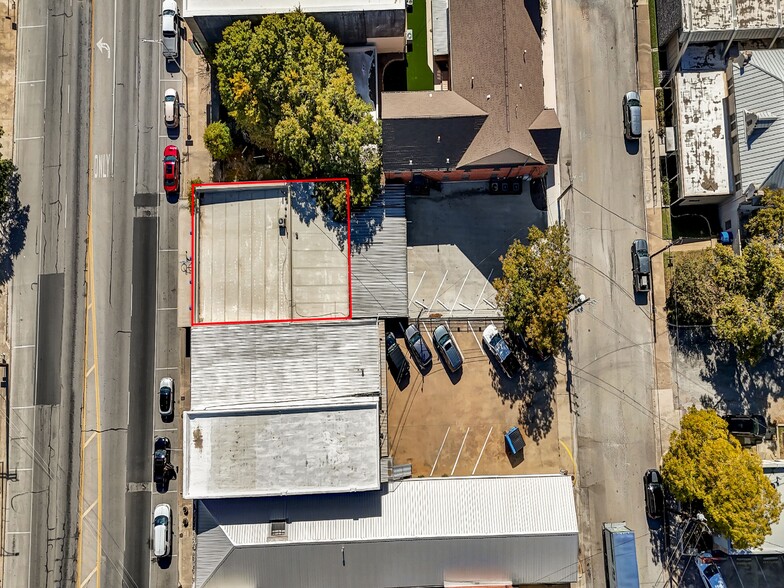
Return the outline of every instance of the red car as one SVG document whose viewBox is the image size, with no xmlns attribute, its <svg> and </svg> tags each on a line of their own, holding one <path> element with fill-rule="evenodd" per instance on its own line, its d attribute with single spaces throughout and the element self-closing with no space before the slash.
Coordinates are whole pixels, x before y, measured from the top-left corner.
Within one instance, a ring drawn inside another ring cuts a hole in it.
<svg viewBox="0 0 784 588">
<path fill-rule="evenodd" d="M 180 162 L 179 151 L 177 147 L 173 145 L 167 145 L 164 150 L 163 168 L 164 188 L 167 193 L 173 193 L 178 192 L 179 188 L 180 172 Z"/>
</svg>

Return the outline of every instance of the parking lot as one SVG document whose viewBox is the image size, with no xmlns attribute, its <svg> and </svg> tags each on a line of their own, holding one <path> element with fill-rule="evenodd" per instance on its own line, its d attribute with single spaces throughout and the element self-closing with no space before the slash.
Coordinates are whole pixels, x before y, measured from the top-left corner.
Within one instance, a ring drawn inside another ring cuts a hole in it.
<svg viewBox="0 0 784 588">
<path fill-rule="evenodd" d="M 432 367 L 424 376 L 413 361 L 402 337 L 402 328 L 395 329 L 399 344 L 410 363 L 410 376 L 397 383 L 391 371 L 387 370 L 389 451 L 396 463 L 412 463 L 413 476 L 448 476 L 555 473 L 560 469 L 562 447 L 558 439 L 554 393 L 556 381 L 554 360 L 530 364 L 524 357 L 520 367 L 512 377 L 502 375 L 494 359 L 489 358 L 487 349 L 482 345 L 482 334 L 487 322 L 454 320 L 448 323 L 464 359 L 463 368 L 456 374 L 449 373 L 433 347 L 432 332 L 439 322 L 423 321 L 418 325 L 434 357 Z M 515 425 L 519 427 L 526 443 L 522 457 L 507 455 L 503 433 Z"/>
<path fill-rule="evenodd" d="M 519 195 L 490 195 L 482 192 L 458 191 L 446 195 L 433 189 L 429 196 L 415 196 L 406 198 L 406 213 L 408 221 L 408 267 L 409 317 L 432 315 L 467 318 L 473 316 L 498 316 L 492 281 L 500 275 L 501 267 L 499 259 L 514 239 L 526 240 L 529 226 L 546 227 L 546 213 L 533 206 L 528 182 L 523 182 L 523 193 Z"/>
</svg>

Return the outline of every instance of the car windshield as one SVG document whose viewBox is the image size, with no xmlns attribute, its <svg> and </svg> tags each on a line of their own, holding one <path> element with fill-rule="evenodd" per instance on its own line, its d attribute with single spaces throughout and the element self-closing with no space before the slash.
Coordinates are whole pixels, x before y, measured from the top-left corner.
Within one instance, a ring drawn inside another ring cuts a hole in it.
<svg viewBox="0 0 784 588">
<path fill-rule="evenodd" d="M 157 526 L 167 525 L 168 523 L 168 517 L 164 515 L 161 515 L 154 518 L 154 525 Z"/>
<path fill-rule="evenodd" d="M 500 334 L 496 333 L 491 339 L 490 343 L 492 347 L 497 348 L 499 344 L 502 340 Z"/>
<path fill-rule="evenodd" d="M 410 340 L 412 345 L 416 345 L 422 338 L 419 332 L 415 332 L 410 338 Z"/>
<path fill-rule="evenodd" d="M 640 101 L 636 99 L 633 98 L 628 100 L 628 104 L 633 107 L 636 106 L 640 106 Z"/>
<path fill-rule="evenodd" d="M 165 97 L 165 101 L 170 102 L 174 102 L 175 100 L 175 96 L 171 95 Z"/>
</svg>

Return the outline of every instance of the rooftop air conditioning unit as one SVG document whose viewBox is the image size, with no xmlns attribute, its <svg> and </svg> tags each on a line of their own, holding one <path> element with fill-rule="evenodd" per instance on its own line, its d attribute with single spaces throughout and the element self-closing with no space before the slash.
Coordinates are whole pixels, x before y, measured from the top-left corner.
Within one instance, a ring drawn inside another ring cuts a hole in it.
<svg viewBox="0 0 784 588">
<path fill-rule="evenodd" d="M 414 2 L 414 0 L 406 0 L 406 7 L 409 8 L 413 8 Z"/>
<path fill-rule="evenodd" d="M 407 44 L 411 44 L 413 41 L 413 30 L 411 29 L 407 29 L 405 35 L 405 37 Z"/>
</svg>

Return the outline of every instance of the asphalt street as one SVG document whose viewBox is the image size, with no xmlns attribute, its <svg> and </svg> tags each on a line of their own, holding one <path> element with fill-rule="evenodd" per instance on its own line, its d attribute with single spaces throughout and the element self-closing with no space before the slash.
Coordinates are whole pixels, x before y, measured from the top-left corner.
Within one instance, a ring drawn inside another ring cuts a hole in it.
<svg viewBox="0 0 784 588">
<path fill-rule="evenodd" d="M 161 184 L 161 152 L 170 139 L 160 118 L 164 87 L 174 86 L 183 94 L 177 68 L 168 73 L 160 51 L 160 6 L 158 1 L 75 3 L 68 1 L 25 0 L 19 7 L 18 67 L 14 157 L 22 177 L 20 200 L 30 208 L 25 247 L 16 262 L 11 289 L 11 467 L 18 476 L 7 485 L 5 551 L 4 587 L 76 584 L 83 586 L 177 586 L 177 565 L 154 563 L 149 552 L 153 506 L 165 500 L 176 510 L 177 483 L 173 482 L 165 495 L 158 495 L 152 485 L 152 452 L 154 437 L 164 427 L 174 442 L 179 438 L 174 424 L 163 424 L 156 412 L 156 385 L 162 375 L 176 376 L 180 344 L 176 328 L 176 207 L 167 203 Z"/>
<path fill-rule="evenodd" d="M 577 454 L 580 471 L 577 481 L 581 539 L 581 560 L 587 586 L 604 586 L 604 563 L 601 539 L 602 523 L 625 521 L 636 533 L 641 586 L 662 580 L 645 514 L 642 477 L 645 470 L 657 466 L 654 445 L 652 398 L 653 351 L 649 299 L 633 294 L 630 247 L 633 240 L 646 234 L 640 145 L 624 140 L 621 104 L 624 93 L 637 88 L 634 16 L 630 3 L 606 0 L 593 1 L 562 0 L 554 4 L 558 114 L 563 128 L 560 175 L 564 194 L 560 201 L 562 215 L 570 229 L 575 275 L 582 292 L 597 302 L 574 314 L 570 326 L 572 356 L 567 377 L 574 398 Z"/>
</svg>

